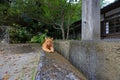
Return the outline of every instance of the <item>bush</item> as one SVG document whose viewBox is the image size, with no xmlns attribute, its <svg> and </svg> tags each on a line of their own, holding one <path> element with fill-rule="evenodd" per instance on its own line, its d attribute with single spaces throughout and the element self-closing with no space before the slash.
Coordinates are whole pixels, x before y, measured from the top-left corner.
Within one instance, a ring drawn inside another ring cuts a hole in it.
<svg viewBox="0 0 120 80">
<path fill-rule="evenodd" d="M 32 43 L 40 43 L 42 45 L 45 39 L 45 37 L 47 37 L 46 33 L 44 34 L 39 34 L 35 36 L 32 37 L 31 40 Z"/>
<path fill-rule="evenodd" d="M 25 43 L 29 41 L 30 41 L 32 34 L 28 31 L 27 31 L 26 27 L 23 27 L 19 26 L 17 27 L 11 28 L 9 29 L 10 41 L 12 43 Z"/>
</svg>

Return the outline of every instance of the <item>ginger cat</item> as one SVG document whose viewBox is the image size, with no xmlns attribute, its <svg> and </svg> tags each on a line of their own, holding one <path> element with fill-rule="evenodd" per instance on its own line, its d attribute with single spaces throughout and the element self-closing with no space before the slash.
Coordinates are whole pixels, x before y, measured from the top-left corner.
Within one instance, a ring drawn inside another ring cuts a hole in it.
<svg viewBox="0 0 120 80">
<path fill-rule="evenodd" d="M 53 43 L 53 38 L 45 38 L 45 40 L 43 44 L 42 45 L 42 49 L 46 52 L 50 52 L 48 53 L 54 52 Z"/>
</svg>

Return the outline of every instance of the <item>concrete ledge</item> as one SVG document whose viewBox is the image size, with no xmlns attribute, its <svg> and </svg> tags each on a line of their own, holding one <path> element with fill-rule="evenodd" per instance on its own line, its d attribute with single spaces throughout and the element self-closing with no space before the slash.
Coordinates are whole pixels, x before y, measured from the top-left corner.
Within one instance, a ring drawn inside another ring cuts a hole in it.
<svg viewBox="0 0 120 80">
<path fill-rule="evenodd" d="M 85 74 L 88 79 L 91 80 L 120 80 L 120 41 L 90 41 L 56 41 L 54 42 L 55 50 L 58 51 L 60 53 L 66 58 L 76 67 Z"/>
<path fill-rule="evenodd" d="M 2 51 L 4 53 L 24 53 L 35 52 L 39 52 L 39 51 L 41 48 L 40 44 L 33 43 L 31 44 L 2 44 L 1 42 L 0 47 L 0 51 Z"/>
<path fill-rule="evenodd" d="M 55 52 L 53 53 L 45 53 L 44 51 L 40 50 L 41 54 L 39 63 L 38 70 L 36 75 L 36 79 L 34 80 L 87 80 L 84 76 L 84 75 L 79 72 L 75 67 L 70 64 L 68 60 L 67 60 L 59 54 Z"/>
</svg>

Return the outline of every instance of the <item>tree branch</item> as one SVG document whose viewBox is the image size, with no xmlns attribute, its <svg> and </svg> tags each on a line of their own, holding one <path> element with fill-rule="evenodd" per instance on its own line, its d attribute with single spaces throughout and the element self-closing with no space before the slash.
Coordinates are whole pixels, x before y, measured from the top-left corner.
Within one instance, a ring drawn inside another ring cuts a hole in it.
<svg viewBox="0 0 120 80">
<path fill-rule="evenodd" d="M 55 29 L 60 29 L 60 28 L 55 26 L 54 24 L 53 27 Z"/>
</svg>

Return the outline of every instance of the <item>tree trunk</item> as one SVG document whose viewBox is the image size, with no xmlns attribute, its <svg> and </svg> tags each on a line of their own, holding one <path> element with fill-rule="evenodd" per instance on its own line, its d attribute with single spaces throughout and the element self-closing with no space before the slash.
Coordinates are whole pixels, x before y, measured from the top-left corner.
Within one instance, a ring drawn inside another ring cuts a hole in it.
<svg viewBox="0 0 120 80">
<path fill-rule="evenodd" d="M 62 35 L 62 39 L 65 40 L 65 36 L 64 25 L 64 14 L 63 17 L 61 19 L 62 22 L 61 23 L 60 30 L 61 28 Z"/>
<path fill-rule="evenodd" d="M 60 24 L 56 24 L 60 27 L 56 27 L 54 24 L 53 27 L 55 29 L 61 30 L 62 35 L 61 35 L 63 40 L 65 40 L 65 35 L 64 26 L 64 22 L 62 22 L 60 26 Z"/>
<path fill-rule="evenodd" d="M 64 26 L 64 22 L 63 20 L 60 26 L 60 27 L 62 34 L 62 39 L 65 40 L 65 35 Z"/>
<path fill-rule="evenodd" d="M 67 28 L 67 33 L 66 40 L 68 40 L 69 36 L 69 25 Z"/>
<path fill-rule="evenodd" d="M 66 41 L 69 37 L 69 31 L 70 25 L 69 27 L 70 21 L 70 16 L 68 19 L 67 28 L 67 30 Z"/>
<path fill-rule="evenodd" d="M 62 39 L 65 40 L 65 32 L 62 26 L 61 30 L 62 34 Z"/>
</svg>

